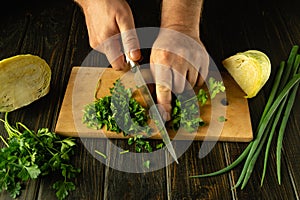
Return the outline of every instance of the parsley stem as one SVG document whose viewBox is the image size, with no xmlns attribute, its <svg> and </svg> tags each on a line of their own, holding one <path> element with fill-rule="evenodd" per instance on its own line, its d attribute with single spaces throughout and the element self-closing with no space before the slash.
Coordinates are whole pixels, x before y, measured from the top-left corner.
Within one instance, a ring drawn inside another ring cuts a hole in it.
<svg viewBox="0 0 300 200">
<path fill-rule="evenodd" d="M 35 134 L 26 126 L 20 122 L 17 122 L 16 125 L 17 127 L 20 126 L 25 129 L 29 134 L 30 132 L 30 136 L 31 134 L 38 142 L 39 140 L 39 142 L 44 148 L 43 142 L 38 138 L 36 134 Z"/>
<path fill-rule="evenodd" d="M 121 152 L 120 151 L 120 155 L 124 154 L 129 152 L 129 150 L 125 150 Z"/>
<path fill-rule="evenodd" d="M 106 159 L 107 159 L 107 156 L 103 153 L 97 150 L 95 150 L 95 154 L 96 153 Z"/>
<path fill-rule="evenodd" d="M 182 104 L 184 104 L 195 99 L 197 100 L 197 96 L 193 96 L 193 97 L 182 102 Z"/>
<path fill-rule="evenodd" d="M 0 138 L 4 144 L 8 147 L 10 146 L 8 144 L 2 136 L 0 136 Z"/>
<path fill-rule="evenodd" d="M 4 126 L 9 136 L 9 138 L 13 138 L 12 137 L 21 135 L 21 133 L 16 129 L 15 129 L 11 126 L 10 125 L 8 122 L 8 118 L 7 115 L 8 117 L 8 112 L 6 112 L 5 115 L 5 120 L 1 120 L 3 119 L 0 120 L 4 123 Z"/>
</svg>

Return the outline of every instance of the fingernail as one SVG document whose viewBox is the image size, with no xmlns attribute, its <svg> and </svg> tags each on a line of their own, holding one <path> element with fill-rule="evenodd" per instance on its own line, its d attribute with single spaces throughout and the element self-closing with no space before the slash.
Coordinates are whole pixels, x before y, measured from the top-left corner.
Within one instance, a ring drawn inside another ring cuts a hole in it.
<svg viewBox="0 0 300 200">
<path fill-rule="evenodd" d="M 140 59 L 140 51 L 138 50 L 131 50 L 130 53 L 131 60 L 132 58 L 135 62 L 136 61 Z"/>
</svg>

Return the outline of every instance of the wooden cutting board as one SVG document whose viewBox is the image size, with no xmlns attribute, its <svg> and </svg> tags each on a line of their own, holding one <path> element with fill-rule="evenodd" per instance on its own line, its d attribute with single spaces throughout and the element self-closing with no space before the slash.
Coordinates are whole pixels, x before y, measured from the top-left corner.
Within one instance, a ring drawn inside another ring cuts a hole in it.
<svg viewBox="0 0 300 200">
<path fill-rule="evenodd" d="M 64 136 L 81 137 L 92 137 L 125 138 L 122 133 L 117 133 L 104 130 L 96 130 L 88 128 L 82 123 L 82 119 L 84 106 L 92 102 L 95 98 L 95 96 L 100 97 L 110 95 L 109 88 L 113 87 L 113 83 L 120 77 L 125 86 L 129 88 L 136 88 L 132 73 L 128 72 L 116 71 L 109 68 L 91 67 L 73 67 L 69 80 L 57 122 L 55 132 Z M 199 128 L 197 132 L 193 133 L 186 132 L 183 130 L 176 132 L 170 129 L 167 129 L 171 139 L 184 140 L 202 140 L 242 142 L 248 142 L 253 139 L 253 135 L 249 110 L 247 98 L 244 98 L 245 94 L 228 73 L 225 72 L 221 74 L 226 89 L 226 93 L 217 95 L 213 100 L 208 102 L 205 106 L 200 107 L 201 118 L 205 121 L 206 125 Z M 143 104 L 141 96 L 137 90 L 134 90 L 133 94 L 136 99 Z M 158 131 L 154 131 L 150 139 L 161 139 L 160 135 Z M 227 120 L 221 123 L 218 118 L 223 115 Z M 224 105 L 224 98 L 226 98 L 228 105 Z M 207 77 L 214 76 L 213 72 Z"/>
</svg>

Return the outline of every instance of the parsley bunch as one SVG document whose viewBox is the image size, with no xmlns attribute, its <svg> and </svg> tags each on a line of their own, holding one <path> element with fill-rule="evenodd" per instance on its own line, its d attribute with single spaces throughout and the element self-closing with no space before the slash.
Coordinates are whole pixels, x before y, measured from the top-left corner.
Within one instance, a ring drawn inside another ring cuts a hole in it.
<svg viewBox="0 0 300 200">
<path fill-rule="evenodd" d="M 53 184 L 53 187 L 56 191 L 56 195 L 58 199 L 63 199 L 67 197 L 70 191 L 74 190 L 75 186 L 71 179 L 75 177 L 76 174 L 80 172 L 80 169 L 74 167 L 70 162 L 70 158 L 74 153 L 74 148 L 76 145 L 74 139 L 70 138 L 61 139 L 58 135 L 50 131 L 46 128 L 41 128 L 36 132 L 29 130 L 26 126 L 19 122 L 16 123 L 16 127 L 12 127 L 8 122 L 7 118 L 8 112 L 5 115 L 5 120 L 0 119 L 4 124 L 4 126 L 8 134 L 7 141 L 1 135 L 0 137 L 6 146 L 0 150 L 0 192 L 5 190 L 9 192 L 11 197 L 16 198 L 20 193 L 22 184 L 28 180 L 32 179 L 36 179 L 51 173 L 58 172 L 62 175 L 62 179 L 57 181 Z"/>
</svg>

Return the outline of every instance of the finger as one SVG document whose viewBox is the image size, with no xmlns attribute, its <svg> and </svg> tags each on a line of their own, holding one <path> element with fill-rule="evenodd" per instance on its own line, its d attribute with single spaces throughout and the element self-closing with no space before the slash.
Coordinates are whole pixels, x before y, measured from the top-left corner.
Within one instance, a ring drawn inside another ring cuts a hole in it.
<svg viewBox="0 0 300 200">
<path fill-rule="evenodd" d="M 137 35 L 135 28 L 133 16 L 129 7 L 129 11 L 125 14 L 123 13 L 116 17 L 116 20 L 120 30 L 121 36 L 122 41 L 124 49 L 124 52 L 129 54 L 130 58 L 135 61 L 136 61 L 140 60 L 141 56 L 139 41 Z"/>
<path fill-rule="evenodd" d="M 155 92 L 155 86 L 153 77 L 151 72 L 149 68 L 141 68 L 140 70 L 143 77 L 147 85 L 149 90 L 151 93 L 151 94 Z"/>
<path fill-rule="evenodd" d="M 197 87 L 201 87 L 204 83 L 204 81 L 205 81 L 201 75 L 198 77 L 197 84 L 196 83 Z"/>
<path fill-rule="evenodd" d="M 124 56 L 123 55 L 119 57 L 118 58 L 111 62 L 110 62 L 113 69 L 115 69 L 117 71 L 123 71 L 127 69 L 128 68 L 129 68 L 125 62 Z"/>
<path fill-rule="evenodd" d="M 194 87 L 196 85 L 198 78 L 200 75 L 200 74 L 197 69 L 192 66 L 190 66 L 188 71 L 187 74 L 187 79 L 191 87 Z"/>
<path fill-rule="evenodd" d="M 209 71 L 208 66 L 209 65 L 207 61 L 206 65 L 207 63 L 207 66 L 201 67 L 200 70 L 197 81 L 196 85 L 200 87 L 201 86 L 203 85 L 208 75 L 208 69 Z"/>
<path fill-rule="evenodd" d="M 172 72 L 170 68 L 170 67 L 155 64 L 155 79 L 156 87 L 157 103 L 161 105 L 160 111 L 161 113 L 163 118 L 167 121 L 171 119 L 171 115 L 170 115 L 172 107 L 171 105 L 172 95 L 171 89 L 172 87 Z"/>
<path fill-rule="evenodd" d="M 127 66 L 124 59 L 123 53 L 121 50 L 121 45 L 119 40 L 118 37 L 115 36 L 106 41 L 105 40 L 103 51 L 112 67 L 113 68 L 116 70 L 123 70 L 128 67 Z"/>
<path fill-rule="evenodd" d="M 174 92 L 178 94 L 183 92 L 185 88 L 186 82 L 186 78 L 187 72 L 186 70 L 182 70 L 178 71 L 174 68 L 173 69 L 173 88 Z M 183 69 L 183 67 L 180 68 Z"/>
<path fill-rule="evenodd" d="M 208 75 L 209 67 L 210 62 L 209 55 L 206 50 L 204 46 L 200 40 L 201 48 L 201 52 L 199 61 L 200 61 L 198 66 L 200 66 L 199 71 L 199 72 L 201 75 L 202 76 L 198 76 L 197 85 L 198 86 L 202 86 Z"/>
</svg>

